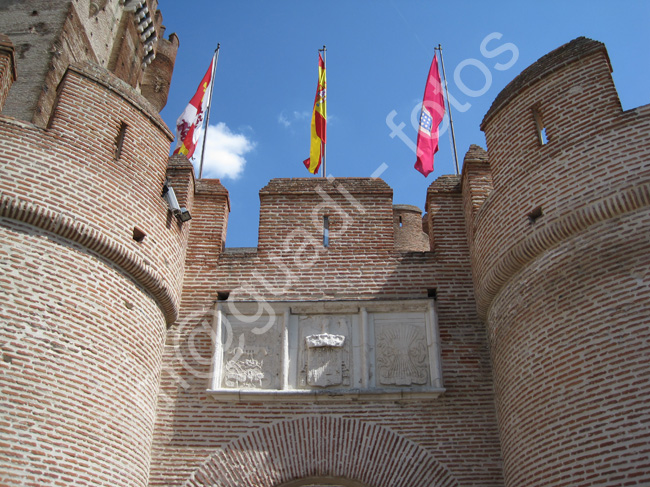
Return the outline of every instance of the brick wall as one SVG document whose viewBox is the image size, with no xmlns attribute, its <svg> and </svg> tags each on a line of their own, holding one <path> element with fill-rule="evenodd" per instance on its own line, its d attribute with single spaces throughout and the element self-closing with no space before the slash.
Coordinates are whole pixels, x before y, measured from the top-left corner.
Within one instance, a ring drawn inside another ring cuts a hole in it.
<svg viewBox="0 0 650 487">
<path fill-rule="evenodd" d="M 33 204 L 55 214 L 60 213 L 72 219 L 76 225 L 86 225 L 115 242 L 138 268 L 156 282 L 151 284 L 161 289 L 155 293 L 167 295 L 169 311 L 173 314 L 179 300 L 184 255 L 178 249 L 183 247 L 181 230 L 168 214 L 166 203 L 160 196 L 165 175 L 171 133 L 138 95 L 126 95 L 123 83 L 110 77 L 103 70 L 85 65 L 70 69 L 60 91 L 59 102 L 47 132 L 8 120 L 1 121 L 4 143 L 0 150 L 0 157 L 7 162 L 19 158 L 20 163 L 5 166 L 0 191 L 16 205 Z M 122 123 L 127 127 L 120 156 L 116 159 L 116 142 Z M 133 241 L 133 227 L 137 227 L 148 236 L 140 243 Z"/>
<path fill-rule="evenodd" d="M 0 346 L 2 357 L 0 364 L 0 485 L 43 486 L 48 485 L 103 486 L 124 485 L 146 487 L 148 476 L 152 433 L 165 331 L 165 319 L 155 301 L 121 270 L 99 255 L 78 244 L 13 219 L 0 218 L 0 292 L 3 297 L 0 307 Z"/>
<path fill-rule="evenodd" d="M 537 207 L 542 209 L 544 221 L 566 217 L 576 208 L 597 197 L 613 194 L 621 189 L 634 187 L 638 182 L 638 170 L 620 164 L 620 160 L 611 156 L 625 151 L 626 139 L 614 136 L 613 130 L 618 128 L 613 122 L 618 117 L 621 123 L 633 124 L 634 115 L 621 116 L 620 104 L 611 78 L 609 61 L 601 43 L 578 40 L 583 50 L 567 49 L 575 55 L 569 69 L 551 69 L 544 80 L 524 90 L 505 107 L 495 113 L 489 112 L 489 122 L 485 128 L 494 192 L 478 212 L 474 238 L 477 247 L 475 271 L 480 284 L 490 290 L 478 289 L 479 312 L 484 315 L 488 296 L 498 285 L 494 281 L 501 270 L 497 266 L 513 248 L 530 237 L 537 227 L 531 225 L 529 217 Z M 538 142 L 532 108 L 537 106 L 546 124 L 549 142 L 543 146 Z M 555 66 L 552 56 L 547 62 Z M 638 168 L 642 161 L 632 162 Z"/>
<path fill-rule="evenodd" d="M 648 331 L 650 200 L 650 105 L 622 113 L 604 45 L 581 37 L 540 59 L 500 93 L 483 122 L 489 154 L 474 145 L 467 153 L 462 176 L 442 176 L 427 191 L 423 227 L 415 210 L 393 207 L 391 188 L 378 178 L 275 179 L 262 189 L 258 248 L 224 249 L 230 201 L 219 180 L 194 180 L 192 165 L 181 158 L 167 158 L 171 134 L 157 114 L 165 101 L 178 39 L 158 45 L 163 55 L 148 73 L 132 63 L 143 53 L 131 12 L 118 17 L 119 1 L 109 1 L 101 8 L 83 0 L 59 3 L 31 0 L 16 7 L 0 6 L 0 25 L 24 25 L 13 36 L 19 78 L 30 82 L 13 84 L 0 123 L 0 322 L 0 485 L 212 485 L 219 482 L 270 487 L 299 478 L 345 478 L 373 485 L 434 485 L 503 486 L 534 485 L 644 485 L 650 483 Z M 232 400 L 210 394 L 214 310 L 217 300 L 290 301 L 397 300 L 435 296 L 445 394 L 431 399 L 278 401 Z M 160 194 L 166 177 L 194 218 L 182 225 L 172 216 Z M 13 78 L 9 42 L 0 37 L 0 98 Z M 159 37 L 164 30 L 155 0 L 148 2 Z M 139 81 L 154 107 L 136 92 Z M 130 84 L 118 80 L 100 66 L 107 66 Z"/>
<path fill-rule="evenodd" d="M 195 191 L 193 196 L 191 230 L 189 237 L 185 267 L 185 279 L 183 284 L 182 307 L 179 321 L 185 320 L 188 308 L 190 316 L 194 313 L 196 308 L 207 310 L 213 308 L 213 303 L 217 298 L 217 292 L 226 289 L 215 285 L 215 278 L 219 257 L 225 245 L 227 224 L 230 207 L 228 192 L 218 180 L 201 179 L 196 181 Z"/>
<path fill-rule="evenodd" d="M 240 485 L 270 486 L 306 475 L 327 475 L 361 479 L 373 485 L 433 485 L 438 481 L 451 485 L 499 486 L 503 484 L 485 329 L 476 316 L 459 184 L 430 198 L 429 207 L 441 225 L 438 252 L 398 252 L 393 247 L 392 191 L 381 179 L 315 179 L 273 180 L 261 191 L 260 237 L 258 249 L 228 249 L 219 256 L 217 267 L 207 253 L 218 253 L 214 243 L 202 249 L 203 238 L 191 236 L 180 319 L 169 330 L 166 344 L 152 461 L 151 486 L 183 485 L 194 474 L 192 485 L 207 485 L 225 478 Z M 445 395 L 434 400 L 329 402 L 300 402 L 220 401 L 205 392 L 210 380 L 212 311 L 219 292 L 230 291 L 230 299 L 308 300 L 426 298 L 430 289 L 437 289 Z M 330 246 L 322 247 L 322 218 L 330 215 Z M 212 206 L 203 206 L 227 211 L 222 195 L 214 194 Z M 196 222 L 205 221 L 196 198 L 194 208 Z M 335 459 L 350 458 L 346 466 Z M 404 460 L 390 462 L 392 455 Z M 218 214 L 208 220 L 220 221 Z M 280 461 L 273 452 L 282 452 Z"/>
<path fill-rule="evenodd" d="M 166 323 L 177 319 L 188 227 L 179 225 L 160 196 L 167 169 L 170 132 L 146 101 L 100 67 L 88 65 L 71 66 L 61 84 L 53 117 L 47 130 L 8 117 L 0 117 L 0 225 L 1 229 L 0 284 L 3 299 L 0 307 L 2 360 L 0 422 L 3 440 L 0 479 L 2 485 L 147 485 L 153 425 Z M 127 127 L 118 157 L 117 142 L 121 127 Z M 136 242 L 136 227 L 146 236 Z M 191 170 L 184 178 L 191 185 Z M 183 174 L 174 175 L 179 184 Z"/>
<path fill-rule="evenodd" d="M 475 214 L 473 256 L 478 312 L 486 317 L 492 354 L 506 485 L 648 485 L 648 455 L 650 408 L 648 404 L 648 311 L 644 304 L 650 296 L 649 248 L 648 233 L 650 198 L 650 145 L 646 136 L 650 127 L 650 106 L 622 112 L 610 74 L 611 68 L 603 45 L 582 37 L 554 51 L 523 72 L 497 99 L 484 122 L 494 189 Z M 548 139 L 543 145 L 538 138 L 533 109 L 542 117 Z"/>
<path fill-rule="evenodd" d="M 140 86 L 141 92 L 154 107 L 157 111 L 161 111 L 166 104 L 169 92 L 170 85 L 177 52 L 179 45 L 179 40 L 176 34 L 171 33 L 168 40 L 163 38 L 164 26 L 160 26 L 159 39 L 156 48 L 156 57 L 145 71 Z M 159 10 L 156 15 L 161 15 Z"/>
<path fill-rule="evenodd" d="M 16 49 L 18 80 L 13 86 L 3 114 L 30 121 L 43 128 L 47 125 L 53 107 L 56 103 L 57 88 L 69 64 L 87 61 L 109 70 L 138 90 L 147 70 L 142 61 L 145 54 L 141 35 L 136 28 L 136 23 L 132 8 L 125 8 L 119 0 L 92 2 L 88 0 L 81 0 L 52 2 L 48 0 L 24 0 L 20 2 L 7 2 L 0 6 L 0 33 L 9 33 Z M 152 48 L 155 54 L 160 44 L 163 55 L 145 81 L 145 93 L 159 111 L 165 106 L 179 40 L 174 35 L 170 41 L 163 39 L 162 15 L 156 11 L 157 1 L 149 0 L 148 4 L 151 17 L 157 36 Z"/>
<path fill-rule="evenodd" d="M 468 238 L 471 248 L 474 238 L 474 228 L 476 223 L 475 218 L 478 211 L 493 189 L 491 168 L 489 164 L 487 152 L 479 146 L 471 145 L 463 160 L 462 183 L 462 187 L 465 219 Z"/>
<path fill-rule="evenodd" d="M 0 111 L 2 111 L 11 86 L 16 79 L 15 53 L 15 49 L 10 39 L 5 34 L 0 34 Z"/>
<path fill-rule="evenodd" d="M 488 317 L 503 454 L 506 485 L 553 486 L 593 486 L 648 485 L 650 481 L 650 404 L 648 362 L 650 337 L 647 303 L 650 296 L 650 272 L 648 236 L 650 232 L 650 213 L 647 208 L 594 225 L 539 256 L 505 285 L 492 304 Z"/>
</svg>

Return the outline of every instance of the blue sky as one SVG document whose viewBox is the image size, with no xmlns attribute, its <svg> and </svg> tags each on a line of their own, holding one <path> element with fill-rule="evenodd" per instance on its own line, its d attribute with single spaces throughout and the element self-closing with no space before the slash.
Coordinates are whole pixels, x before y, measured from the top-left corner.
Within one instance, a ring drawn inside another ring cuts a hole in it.
<svg viewBox="0 0 650 487">
<path fill-rule="evenodd" d="M 311 176 L 301 163 L 308 156 L 310 121 L 317 80 L 317 50 L 327 44 L 328 122 L 327 173 L 337 177 L 367 177 L 378 174 L 394 189 L 394 203 L 424 206 L 427 188 L 439 175 L 456 173 L 449 131 L 442 134 L 434 172 L 425 178 L 413 168 L 416 157 L 406 142 L 392 135 L 386 119 L 405 124 L 404 134 L 415 143 L 416 129 L 412 121 L 417 115 L 435 46 L 441 43 L 450 93 L 457 103 L 452 112 L 460 164 L 470 144 L 486 145 L 479 124 L 495 97 L 517 74 L 546 53 L 581 35 L 605 42 L 613 67 L 613 76 L 624 110 L 650 103 L 650 2 L 644 0 L 616 2 L 595 0 L 534 2 L 510 1 L 499 2 L 459 1 L 446 3 L 420 0 L 356 0 L 320 2 L 305 0 L 256 1 L 233 0 L 159 0 L 167 34 L 174 32 L 181 38 L 168 103 L 161 115 L 172 130 L 206 70 L 218 42 L 221 46 L 214 89 L 204 177 L 219 177 L 230 193 L 231 207 L 227 247 L 256 246 L 259 214 L 259 191 L 271 178 Z"/>
</svg>

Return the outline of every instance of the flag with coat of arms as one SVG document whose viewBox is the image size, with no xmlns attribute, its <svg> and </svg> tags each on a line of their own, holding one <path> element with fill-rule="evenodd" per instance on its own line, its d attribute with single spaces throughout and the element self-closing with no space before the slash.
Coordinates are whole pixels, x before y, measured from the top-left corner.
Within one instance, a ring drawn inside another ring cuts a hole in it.
<svg viewBox="0 0 650 487">
<path fill-rule="evenodd" d="M 427 78 L 423 99 L 418 131 L 417 144 L 417 158 L 414 168 L 427 177 L 433 170 L 434 155 L 438 150 L 439 131 L 438 128 L 444 117 L 445 112 L 444 101 L 441 82 L 438 67 L 437 57 L 435 54 Z"/>
<path fill-rule="evenodd" d="M 176 130 L 177 146 L 172 154 L 185 154 L 189 160 L 193 155 L 199 136 L 202 127 L 208 101 L 206 94 L 210 92 L 212 80 L 214 59 L 213 59 L 195 94 L 183 112 L 177 120 Z"/>
</svg>

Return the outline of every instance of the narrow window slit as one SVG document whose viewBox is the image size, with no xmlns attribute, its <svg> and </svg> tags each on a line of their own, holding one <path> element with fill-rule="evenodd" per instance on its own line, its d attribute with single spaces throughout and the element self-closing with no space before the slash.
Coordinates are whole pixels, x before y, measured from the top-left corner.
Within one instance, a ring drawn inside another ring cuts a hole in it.
<svg viewBox="0 0 650 487">
<path fill-rule="evenodd" d="M 533 108 L 532 110 L 535 123 L 536 131 L 538 139 L 540 145 L 544 145 L 548 143 L 548 138 L 546 132 L 546 128 L 542 117 L 540 112 L 538 108 Z"/>
<path fill-rule="evenodd" d="M 126 133 L 127 129 L 127 125 L 123 122 L 121 122 L 119 131 L 117 136 L 115 140 L 115 159 L 120 159 L 121 154 Z"/>
<path fill-rule="evenodd" d="M 323 220 L 323 246 L 325 247 L 329 247 L 329 217 L 324 215 Z"/>
</svg>

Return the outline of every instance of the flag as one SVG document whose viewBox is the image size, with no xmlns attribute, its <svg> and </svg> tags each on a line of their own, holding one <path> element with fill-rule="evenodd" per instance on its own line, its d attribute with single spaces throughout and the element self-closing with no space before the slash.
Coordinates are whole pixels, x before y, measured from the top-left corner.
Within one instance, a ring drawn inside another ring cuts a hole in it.
<svg viewBox="0 0 650 487">
<path fill-rule="evenodd" d="M 315 174 L 318 172 L 322 161 L 326 140 L 326 77 L 325 64 L 319 52 L 318 82 L 313 111 L 311 125 L 311 134 L 310 157 L 304 161 L 304 165 L 306 166 L 310 173 Z"/>
<path fill-rule="evenodd" d="M 444 117 L 445 111 L 440 77 L 438 69 L 437 57 L 435 54 L 430 68 L 425 88 L 420 117 L 417 141 L 417 159 L 414 167 L 426 177 L 433 171 L 434 154 L 438 151 L 438 141 L 439 137 L 438 128 Z"/>
<path fill-rule="evenodd" d="M 207 106 L 207 98 L 206 93 L 210 92 L 212 80 L 214 57 L 196 92 L 183 112 L 177 120 L 176 128 L 177 146 L 172 154 L 185 154 L 188 159 L 192 157 L 197 143 L 202 126 Z"/>
</svg>

